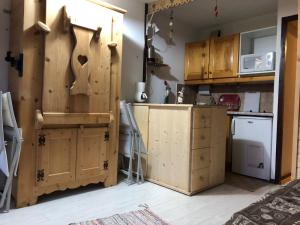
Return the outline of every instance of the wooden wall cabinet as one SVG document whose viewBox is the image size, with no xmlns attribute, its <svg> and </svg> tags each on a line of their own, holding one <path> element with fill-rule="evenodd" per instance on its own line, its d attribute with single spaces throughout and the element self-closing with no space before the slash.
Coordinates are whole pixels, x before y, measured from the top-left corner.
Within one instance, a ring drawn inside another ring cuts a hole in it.
<svg viewBox="0 0 300 225">
<path fill-rule="evenodd" d="M 185 80 L 193 80 L 206 79 L 210 77 L 208 75 L 209 71 L 209 41 L 201 41 L 203 42 L 190 43 L 186 44 L 185 51 Z"/>
<path fill-rule="evenodd" d="M 220 184 L 224 182 L 225 178 L 226 131 L 226 109 L 222 107 L 194 107 L 191 105 L 157 105 L 137 104 L 133 107 L 135 112 L 145 112 L 144 117 L 137 116 L 137 121 L 141 130 L 144 141 L 148 143 L 147 148 L 148 152 L 147 159 L 147 174 L 146 179 L 155 183 L 186 194 L 190 195 Z M 148 124 L 145 123 L 145 118 L 148 118 Z"/>
<path fill-rule="evenodd" d="M 209 68 L 210 78 L 224 78 L 237 77 L 238 72 L 239 52 L 239 33 L 234 35 L 218 38 L 212 38 L 210 42 L 210 61 Z"/>
<path fill-rule="evenodd" d="M 11 40 L 10 49 L 14 57 L 23 54 L 23 69 L 22 74 L 12 68 L 9 77 L 9 89 L 12 93 L 18 124 L 22 128 L 24 140 L 18 174 L 14 187 L 14 192 L 17 208 L 36 203 L 39 196 L 51 192 L 87 185 L 91 183 L 102 183 L 106 186 L 111 186 L 117 183 L 117 176 L 119 109 L 121 71 L 123 14 L 127 11 L 98 0 L 78 0 L 75 5 L 73 0 L 52 0 L 40 1 L 30 0 L 26 1 L 12 0 L 11 5 L 12 10 L 11 21 Z"/>
<path fill-rule="evenodd" d="M 228 78 L 237 77 L 238 71 L 239 49 L 239 33 L 231 36 L 211 38 L 210 40 L 193 43 L 186 44 L 185 61 L 185 81 L 198 80 L 214 79 L 223 78 Z"/>
</svg>

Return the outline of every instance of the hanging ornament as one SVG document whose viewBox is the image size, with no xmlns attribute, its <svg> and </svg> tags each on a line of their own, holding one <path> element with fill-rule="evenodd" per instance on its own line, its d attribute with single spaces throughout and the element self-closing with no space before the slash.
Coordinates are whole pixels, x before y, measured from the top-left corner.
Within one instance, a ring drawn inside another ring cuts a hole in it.
<svg viewBox="0 0 300 225">
<path fill-rule="evenodd" d="M 170 28 L 169 33 L 169 44 L 173 43 L 174 39 L 173 41 L 174 29 L 174 13 L 173 8 L 171 11 L 169 25 L 169 30 Z"/>
<path fill-rule="evenodd" d="M 218 4 L 218 0 L 216 0 L 216 4 L 214 8 L 214 14 L 216 18 L 219 16 L 219 11 Z"/>
</svg>

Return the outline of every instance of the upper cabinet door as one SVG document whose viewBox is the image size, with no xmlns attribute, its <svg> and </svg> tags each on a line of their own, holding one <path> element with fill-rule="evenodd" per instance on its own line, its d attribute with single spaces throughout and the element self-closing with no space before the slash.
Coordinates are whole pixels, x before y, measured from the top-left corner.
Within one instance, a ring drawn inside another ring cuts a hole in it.
<svg viewBox="0 0 300 225">
<path fill-rule="evenodd" d="M 209 54 L 209 41 L 201 41 L 203 42 L 191 43 L 186 44 L 185 61 L 185 80 L 192 80 L 207 79 L 208 77 Z"/>
<path fill-rule="evenodd" d="M 210 78 L 220 78 L 235 77 L 237 76 L 238 64 L 239 39 L 239 34 L 235 34 L 235 35 L 228 36 L 220 38 L 212 38 L 210 44 L 210 55 L 209 70 L 209 74 Z"/>
</svg>

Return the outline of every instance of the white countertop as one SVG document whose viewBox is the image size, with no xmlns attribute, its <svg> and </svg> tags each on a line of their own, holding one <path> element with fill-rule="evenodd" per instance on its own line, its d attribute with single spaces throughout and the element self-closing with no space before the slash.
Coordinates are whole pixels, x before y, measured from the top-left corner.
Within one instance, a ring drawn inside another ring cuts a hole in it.
<svg viewBox="0 0 300 225">
<path fill-rule="evenodd" d="M 215 107 L 213 108 L 219 107 L 223 108 L 226 106 L 214 105 L 201 105 L 185 104 L 164 104 L 148 103 L 134 103 L 131 105 L 136 106 L 141 106 L 158 107 L 172 107 L 176 108 L 177 107 L 194 108 L 206 108 Z"/>
<path fill-rule="evenodd" d="M 273 113 L 269 113 L 257 112 L 246 112 L 232 111 L 228 111 L 227 114 L 229 115 L 236 116 L 234 115 L 241 116 L 252 116 L 267 117 L 273 117 Z"/>
</svg>

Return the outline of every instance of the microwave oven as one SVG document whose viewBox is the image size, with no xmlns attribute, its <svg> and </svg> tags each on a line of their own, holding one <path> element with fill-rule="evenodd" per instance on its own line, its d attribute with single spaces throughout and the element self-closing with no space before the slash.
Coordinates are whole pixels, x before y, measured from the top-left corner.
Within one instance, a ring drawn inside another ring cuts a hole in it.
<svg viewBox="0 0 300 225">
<path fill-rule="evenodd" d="M 245 55 L 241 56 L 240 73 L 250 73 L 255 72 L 274 71 L 275 69 L 275 52 L 267 52 L 269 53 L 261 54 L 253 54 Z"/>
</svg>

